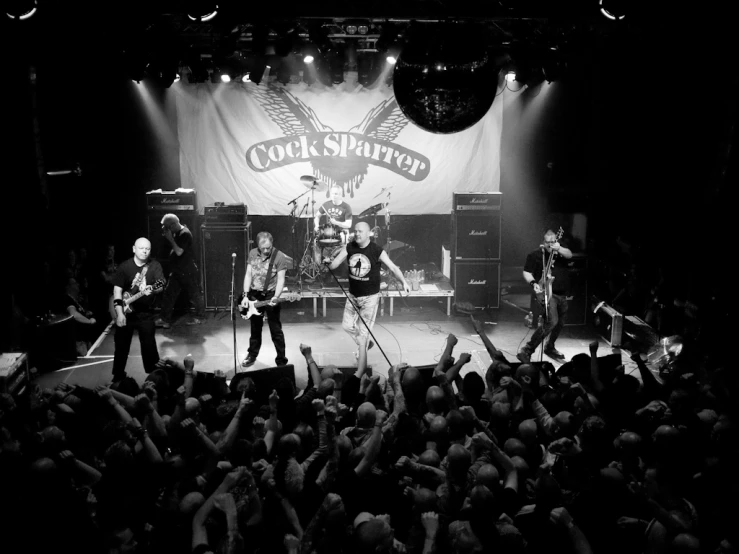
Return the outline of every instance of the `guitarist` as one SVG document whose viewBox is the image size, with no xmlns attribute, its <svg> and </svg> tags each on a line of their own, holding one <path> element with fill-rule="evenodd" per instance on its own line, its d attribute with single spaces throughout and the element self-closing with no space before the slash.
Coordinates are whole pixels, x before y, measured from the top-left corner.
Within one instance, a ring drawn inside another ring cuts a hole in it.
<svg viewBox="0 0 739 554">
<path fill-rule="evenodd" d="M 241 303 L 241 308 L 248 308 L 248 300 L 271 300 L 270 304 L 265 307 L 264 311 L 267 315 L 270 332 L 277 355 L 275 359 L 276 365 L 287 365 L 287 360 L 285 352 L 285 340 L 280 319 L 281 307 L 276 301 L 280 296 L 284 288 L 288 262 L 286 256 L 273 246 L 273 236 L 267 232 L 260 232 L 257 236 L 257 248 L 252 249 L 249 254 L 244 284 L 244 298 Z M 249 318 L 251 329 L 250 344 L 247 357 L 242 362 L 242 367 L 250 367 L 255 363 L 262 344 L 263 313 Z"/>
<path fill-rule="evenodd" d="M 117 382 L 126 377 L 125 369 L 134 330 L 138 331 L 142 357 L 145 371 L 149 373 L 154 370 L 159 358 L 155 337 L 155 295 L 163 289 L 153 291 L 151 284 L 164 279 L 163 270 L 159 262 L 149 259 L 151 248 L 151 242 L 144 237 L 137 239 L 133 247 L 134 256 L 120 264 L 112 280 L 113 287 L 114 307 L 116 314 L 116 331 L 114 337 L 115 349 L 113 367 L 113 381 Z M 131 305 L 132 313 L 124 314 L 123 292 L 133 295 L 142 291 L 144 295 Z"/>
<path fill-rule="evenodd" d="M 568 308 L 566 296 L 569 284 L 569 275 L 561 258 L 568 259 L 572 257 L 572 252 L 559 243 L 558 234 L 550 229 L 544 234 L 544 241 L 538 249 L 528 254 L 523 271 L 523 277 L 532 288 L 532 292 L 544 312 L 543 300 L 545 291 L 549 298 L 548 313 L 544 313 L 545 319 L 542 326 L 538 327 L 531 339 L 517 354 L 517 358 L 524 363 L 529 363 L 532 355 L 541 342 L 548 337 L 544 352 L 548 356 L 561 363 L 566 357 L 555 348 L 555 342 L 564 324 Z M 543 274 L 548 264 L 550 268 L 549 277 Z"/>
</svg>

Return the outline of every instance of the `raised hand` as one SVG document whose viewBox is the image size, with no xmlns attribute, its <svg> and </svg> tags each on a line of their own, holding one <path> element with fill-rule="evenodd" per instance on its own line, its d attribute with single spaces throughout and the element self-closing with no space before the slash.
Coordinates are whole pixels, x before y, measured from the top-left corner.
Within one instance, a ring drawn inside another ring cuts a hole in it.
<svg viewBox="0 0 739 554">
<path fill-rule="evenodd" d="M 259 416 L 255 416 L 252 422 L 256 432 L 261 435 L 264 431 L 265 421 L 265 419 Z"/>
<path fill-rule="evenodd" d="M 333 406 L 328 406 L 330 407 L 326 407 L 324 414 L 329 423 L 332 423 L 336 421 L 337 417 L 337 408 Z"/>
<path fill-rule="evenodd" d="M 214 373 L 214 377 L 217 379 L 221 379 L 225 380 L 226 378 L 226 374 L 224 371 L 220 370 L 215 370 Z"/>
<path fill-rule="evenodd" d="M 412 463 L 412 462 L 409 457 L 405 456 L 401 456 L 396 462 L 395 465 L 396 469 L 401 470 L 405 470 L 410 468 Z"/>
<path fill-rule="evenodd" d="M 325 498 L 323 503 L 323 507 L 328 511 L 339 509 L 343 505 L 343 501 L 340 495 L 333 493 L 328 493 Z"/>
<path fill-rule="evenodd" d="M 64 450 L 58 453 L 58 457 L 61 464 L 71 464 L 75 460 L 75 456 L 71 450 Z"/>
<path fill-rule="evenodd" d="M 147 396 L 152 402 L 158 400 L 158 393 L 155 384 L 151 381 L 147 381 L 143 383 L 142 388 L 143 393 L 147 395 Z"/>
<path fill-rule="evenodd" d="M 376 413 L 376 420 L 375 424 L 380 425 L 384 424 L 387 419 L 388 415 L 385 411 L 381 410 L 377 410 Z"/>
<path fill-rule="evenodd" d="M 276 390 L 273 390 L 269 397 L 269 406 L 271 410 L 277 410 L 279 399 L 280 399 L 278 394 L 277 394 Z"/>
<path fill-rule="evenodd" d="M 483 334 L 484 330 L 482 324 L 475 319 L 473 315 L 469 315 L 474 329 L 477 334 Z"/>
<path fill-rule="evenodd" d="M 188 354 L 184 359 L 183 364 L 186 371 L 188 371 L 192 372 L 194 369 L 195 362 L 191 354 Z"/>
<path fill-rule="evenodd" d="M 312 400 L 311 404 L 316 413 L 320 415 L 321 414 L 325 412 L 326 407 L 324 401 L 321 399 L 316 399 Z"/>
<path fill-rule="evenodd" d="M 458 343 L 458 339 L 454 334 L 450 333 L 448 334 L 446 341 L 447 341 L 447 345 L 453 347 Z"/>
<path fill-rule="evenodd" d="M 295 536 L 291 534 L 286 534 L 284 538 L 284 545 L 286 549 L 290 552 L 297 551 L 300 545 L 300 540 Z"/>
<path fill-rule="evenodd" d="M 307 345 L 301 343 L 299 347 L 301 352 L 304 356 L 307 356 L 312 354 L 312 350 L 311 346 Z"/>
<path fill-rule="evenodd" d="M 434 512 L 427 512 L 422 514 L 421 519 L 424 528 L 427 536 L 435 536 L 438 531 L 439 524 L 438 515 Z"/>
<path fill-rule="evenodd" d="M 337 398 L 332 395 L 330 395 L 326 397 L 325 402 L 327 408 L 330 407 L 334 407 L 334 408 L 338 407 L 339 403 Z"/>
<path fill-rule="evenodd" d="M 470 416 L 473 420 L 477 418 L 474 408 L 471 406 L 461 406 L 460 408 L 459 406 L 459 411 L 463 414 L 469 414 Z"/>
<path fill-rule="evenodd" d="M 214 496 L 214 506 L 218 509 L 225 513 L 232 513 L 236 512 L 236 504 L 232 494 L 228 493 L 222 493 Z"/>
<path fill-rule="evenodd" d="M 245 466 L 238 466 L 224 477 L 223 483 L 226 487 L 229 490 L 235 486 L 244 477 L 248 470 Z"/>
<path fill-rule="evenodd" d="M 555 524 L 565 526 L 569 526 L 573 521 L 572 517 L 565 507 L 558 507 L 551 510 L 550 515 L 550 521 Z"/>
<path fill-rule="evenodd" d="M 154 411 L 154 409 L 148 396 L 144 393 L 143 393 L 136 396 L 135 401 L 135 407 L 139 414 L 148 414 Z"/>
<path fill-rule="evenodd" d="M 102 400 L 111 404 L 115 404 L 115 400 L 112 394 L 112 391 L 106 387 L 99 387 L 101 388 L 96 387 L 95 391 Z"/>
<path fill-rule="evenodd" d="M 253 403 L 254 402 L 250 399 L 246 397 L 246 393 L 245 389 L 242 393 L 242 397 L 239 402 L 239 406 L 238 408 L 239 412 L 243 413 L 246 412 Z"/>
<path fill-rule="evenodd" d="M 202 406 L 206 404 L 212 400 L 212 396 L 211 395 L 206 393 L 206 394 L 201 395 L 198 399 Z"/>
<path fill-rule="evenodd" d="M 193 432 L 196 430 L 196 426 L 194 420 L 191 418 L 187 418 L 183 420 L 182 420 L 180 424 L 181 428 L 186 432 Z"/>
<path fill-rule="evenodd" d="M 589 350 L 591 353 L 591 355 L 595 355 L 598 349 L 599 345 L 598 341 L 594 339 L 589 345 Z"/>
<path fill-rule="evenodd" d="M 496 445 L 492 440 L 487 434 L 482 432 L 479 432 L 473 435 L 472 440 L 473 445 L 476 445 L 485 448 L 494 448 Z"/>
</svg>

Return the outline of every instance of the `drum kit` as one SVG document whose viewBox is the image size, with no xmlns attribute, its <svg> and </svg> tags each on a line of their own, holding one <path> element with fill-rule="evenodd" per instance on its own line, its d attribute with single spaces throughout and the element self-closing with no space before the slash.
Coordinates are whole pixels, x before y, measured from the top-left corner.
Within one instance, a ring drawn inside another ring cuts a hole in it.
<svg viewBox="0 0 739 554">
<path fill-rule="evenodd" d="M 300 250 L 300 241 L 304 246 L 299 267 L 299 277 L 303 276 L 311 280 L 315 279 L 325 270 L 320 263 L 320 257 L 314 254 L 326 248 L 338 248 L 354 240 L 354 233 L 350 230 L 344 230 L 330 223 L 329 216 L 323 210 L 322 206 L 317 207 L 320 216 L 318 232 L 314 231 L 314 222 L 316 213 L 315 204 L 315 192 L 326 192 L 329 188 L 327 184 L 318 180 L 313 175 L 305 175 L 300 177 L 301 182 L 307 190 L 288 203 L 292 206 L 291 216 L 293 220 L 292 230 L 293 242 L 293 253 L 297 254 Z M 385 201 L 371 206 L 359 214 L 359 218 L 374 218 L 374 224 L 371 235 L 374 241 L 380 243 L 382 238 L 386 239 L 383 248 L 388 252 L 408 245 L 398 241 L 390 241 L 390 213 L 388 208 L 390 196 L 389 187 L 380 192 L 375 199 L 387 192 Z M 299 227 L 301 219 L 305 219 L 305 231 L 303 235 L 303 242 L 298 240 Z M 309 194 L 302 209 L 298 210 L 298 200 Z M 378 217 L 384 217 L 384 224 L 378 224 Z M 384 210 L 385 214 L 379 214 Z"/>
</svg>

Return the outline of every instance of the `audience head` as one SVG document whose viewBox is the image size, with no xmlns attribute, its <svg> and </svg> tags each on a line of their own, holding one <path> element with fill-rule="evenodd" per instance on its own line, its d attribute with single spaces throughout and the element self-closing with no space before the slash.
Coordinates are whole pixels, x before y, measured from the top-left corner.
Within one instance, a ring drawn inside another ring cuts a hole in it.
<svg viewBox="0 0 739 554">
<path fill-rule="evenodd" d="M 318 387 L 317 393 L 319 398 L 324 399 L 328 396 L 332 396 L 334 394 L 336 383 L 333 378 L 328 378 L 322 380 Z"/>
<path fill-rule="evenodd" d="M 424 396 L 424 385 L 423 378 L 419 370 L 412 366 L 408 366 L 403 372 L 401 380 L 401 385 L 403 392 L 406 397 L 412 404 L 421 400 Z"/>
<path fill-rule="evenodd" d="M 526 456 L 527 449 L 524 443 L 520 440 L 516 438 L 510 438 L 505 441 L 503 450 L 509 457 L 518 456 Z"/>
<path fill-rule="evenodd" d="M 357 427 L 364 429 L 371 429 L 374 425 L 376 421 L 376 408 L 371 402 L 363 402 L 357 410 Z"/>
<path fill-rule="evenodd" d="M 557 438 L 566 437 L 573 438 L 577 430 L 575 418 L 573 414 L 567 411 L 561 411 L 553 417 L 552 426 L 552 433 Z"/>
<path fill-rule="evenodd" d="M 523 444 L 527 446 L 531 446 L 537 444 L 537 433 L 538 433 L 536 421 L 532 419 L 528 419 L 523 421 L 519 424 L 518 430 L 519 436 Z"/>
<path fill-rule="evenodd" d="M 471 464 L 471 455 L 469 451 L 461 445 L 457 444 L 454 444 L 449 447 L 447 455 L 449 471 L 452 477 L 461 478 L 465 477 L 467 471 Z"/>
<path fill-rule="evenodd" d="M 485 382 L 477 372 L 471 371 L 464 375 L 463 380 L 462 391 L 466 401 L 473 404 L 479 402 L 485 392 Z"/>
<path fill-rule="evenodd" d="M 361 554 L 381 554 L 390 553 L 392 549 L 394 537 L 394 531 L 385 518 L 377 518 L 366 512 L 362 512 L 354 519 L 354 532 L 356 540 L 357 551 Z"/>
<path fill-rule="evenodd" d="M 430 386 L 426 393 L 426 404 L 428 411 L 434 414 L 444 414 L 446 410 L 446 403 L 443 390 L 437 386 Z"/>
<path fill-rule="evenodd" d="M 496 467 L 491 464 L 484 464 L 479 470 L 476 476 L 476 484 L 483 485 L 493 492 L 497 491 L 500 487 L 500 475 Z"/>
<path fill-rule="evenodd" d="M 437 451 L 429 449 L 425 451 L 419 456 L 418 463 L 428 466 L 432 467 L 439 468 L 441 464 L 441 459 Z"/>
</svg>

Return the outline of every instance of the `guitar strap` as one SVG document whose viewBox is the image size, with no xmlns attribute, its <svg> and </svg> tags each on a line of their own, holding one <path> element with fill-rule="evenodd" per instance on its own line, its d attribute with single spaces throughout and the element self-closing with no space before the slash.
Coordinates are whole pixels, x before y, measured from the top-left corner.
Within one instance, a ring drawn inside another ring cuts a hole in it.
<svg viewBox="0 0 739 554">
<path fill-rule="evenodd" d="M 268 293 L 268 285 L 271 278 L 272 269 L 274 264 L 275 259 L 278 251 L 275 247 L 273 249 L 268 268 L 264 283 L 261 292 Z"/>
</svg>

